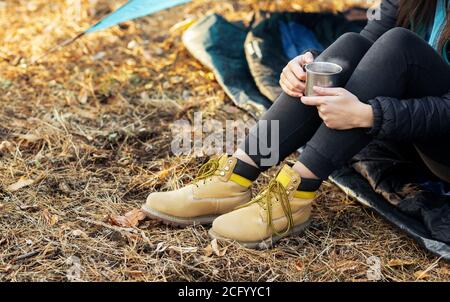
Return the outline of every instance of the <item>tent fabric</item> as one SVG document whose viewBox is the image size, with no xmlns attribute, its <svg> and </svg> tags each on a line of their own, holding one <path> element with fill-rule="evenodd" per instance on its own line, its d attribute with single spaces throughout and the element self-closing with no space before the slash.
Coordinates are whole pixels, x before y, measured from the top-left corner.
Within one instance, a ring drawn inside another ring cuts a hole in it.
<svg viewBox="0 0 450 302">
<path fill-rule="evenodd" d="M 235 104 L 255 117 L 259 116 L 272 104 L 269 100 L 261 94 L 256 86 L 249 69 L 244 53 L 244 43 L 248 30 L 229 22 L 219 15 L 213 14 L 207 16 L 190 27 L 183 35 L 183 42 L 185 46 L 193 56 L 209 69 L 213 71 L 218 82 Z"/>
<path fill-rule="evenodd" d="M 285 56 L 290 60 L 295 58 L 299 53 L 303 53 L 310 49 L 316 50 L 320 52 L 324 50 L 324 47 L 317 41 L 316 37 L 313 32 L 306 27 L 299 23 L 290 21 L 286 22 L 284 21 L 280 21 L 280 32 Z"/>
<path fill-rule="evenodd" d="M 353 169 L 349 167 L 344 168 L 331 174 L 330 180 L 346 193 L 354 198 L 363 205 L 369 207 L 407 234 L 427 250 L 447 261 L 450 262 L 450 244 L 434 239 L 426 229 L 422 223 L 415 218 L 410 216 L 388 202 L 379 194 L 374 191 L 365 178 L 358 173 Z"/>
<path fill-rule="evenodd" d="M 448 244 L 450 244 L 450 197 L 436 192 L 423 185 L 422 180 L 427 178 L 429 182 L 439 183 L 439 181 L 427 168 L 420 158 L 420 156 L 412 145 L 395 142 L 375 140 L 352 159 L 351 164 L 354 169 L 367 180 L 373 191 L 378 193 L 385 198 L 385 200 L 395 206 L 402 212 L 412 218 L 416 219 L 418 224 L 422 224 L 424 230 L 430 237 Z"/>
<path fill-rule="evenodd" d="M 207 16 L 192 27 L 185 33 L 183 40 L 189 51 L 206 66 L 214 72 L 219 83 L 236 105 L 257 117 L 267 108 L 279 93 L 278 80 L 282 68 L 292 55 L 291 49 L 301 50 L 302 46 L 297 44 L 304 39 L 309 39 L 309 43 L 316 43 L 308 37 L 309 32 L 295 40 L 296 45 L 289 45 L 283 35 L 292 35 L 292 29 L 304 27 L 314 34 L 317 42 L 326 47 L 330 44 L 341 34 L 347 31 L 357 31 L 366 23 L 359 21 L 346 21 L 342 15 L 294 13 L 283 13 L 266 16 L 246 29 L 233 25 L 218 15 Z M 348 166 L 332 174 L 330 180 L 361 203 L 371 208 L 412 237 L 426 249 L 450 262 L 450 205 L 449 186 L 434 177 L 421 162 L 416 151 L 412 148 L 385 141 L 374 141 L 350 161 Z M 290 29 L 284 28 L 287 23 Z"/>
<path fill-rule="evenodd" d="M 366 22 L 361 20 L 349 21 L 346 19 L 344 14 L 320 13 L 307 13 L 295 12 L 293 13 L 284 13 L 262 14 L 260 19 L 256 21 L 250 29 L 245 42 L 245 52 L 250 71 L 260 92 L 273 102 L 278 97 L 281 92 L 279 84 L 279 77 L 283 68 L 290 60 L 289 56 L 285 55 L 291 49 L 297 49 L 299 53 L 293 54 L 291 51 L 290 56 L 295 56 L 300 54 L 306 49 L 321 47 L 315 51 L 320 51 L 322 47 L 327 47 L 332 43 L 341 35 L 346 32 L 357 32 L 361 31 Z M 288 45 L 287 35 L 297 34 L 300 36 L 291 38 L 293 45 Z M 283 27 L 288 24 L 288 28 Z"/>
<path fill-rule="evenodd" d="M 125 4 L 121 7 L 109 15 L 87 30 L 86 29 L 85 33 L 89 33 L 102 30 L 111 27 L 120 23 L 135 19 L 141 17 L 175 6 L 189 2 L 192 0 L 130 0 Z"/>
</svg>

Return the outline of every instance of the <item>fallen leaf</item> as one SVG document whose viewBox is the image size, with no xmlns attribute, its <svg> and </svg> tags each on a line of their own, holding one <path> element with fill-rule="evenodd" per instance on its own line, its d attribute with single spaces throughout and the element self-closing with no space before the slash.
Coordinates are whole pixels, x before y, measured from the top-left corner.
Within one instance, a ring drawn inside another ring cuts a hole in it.
<svg viewBox="0 0 450 302">
<path fill-rule="evenodd" d="M 10 265 L 6 265 L 8 266 L 2 266 L 1 269 L 2 270 L 6 273 L 10 273 L 8 272 L 12 271 L 13 267 Z"/>
<path fill-rule="evenodd" d="M 439 274 L 450 275 L 450 270 L 447 268 L 444 267 L 440 268 L 436 269 L 436 270 Z"/>
<path fill-rule="evenodd" d="M 54 225 L 59 221 L 59 217 L 57 215 L 53 215 L 51 216 L 50 225 Z"/>
<path fill-rule="evenodd" d="M 177 84 L 183 81 L 184 80 L 183 77 L 179 76 L 174 76 L 170 78 L 170 82 L 173 84 Z"/>
<path fill-rule="evenodd" d="M 61 190 L 61 192 L 68 193 L 72 192 L 71 191 L 70 187 L 64 182 L 60 182 L 58 185 L 59 190 Z"/>
<path fill-rule="evenodd" d="M 140 271 L 126 271 L 126 274 L 129 276 L 133 278 L 137 278 L 143 276 L 144 274 L 144 272 Z"/>
<path fill-rule="evenodd" d="M 295 269 L 298 271 L 302 271 L 304 266 L 303 262 L 299 260 L 300 261 L 296 261 L 295 264 Z"/>
<path fill-rule="evenodd" d="M 169 30 L 170 33 L 182 32 L 188 29 L 196 20 L 192 18 L 188 18 L 184 20 L 180 22 L 179 22 L 172 26 Z"/>
<path fill-rule="evenodd" d="M 387 265 L 390 267 L 405 266 L 411 265 L 415 263 L 413 260 L 397 259 L 392 259 L 390 260 L 389 260 Z"/>
<path fill-rule="evenodd" d="M 53 215 L 46 209 L 44 209 L 42 213 L 42 215 L 44 218 L 47 224 L 51 226 L 55 225 L 59 220 L 59 217 L 57 215 Z"/>
<path fill-rule="evenodd" d="M 4 210 L 6 206 L 4 204 L 0 203 L 0 211 Z"/>
<path fill-rule="evenodd" d="M 157 176 L 159 180 L 164 180 L 169 174 L 169 170 L 160 170 L 162 171 L 158 172 Z"/>
<path fill-rule="evenodd" d="M 97 118 L 97 113 L 93 111 L 86 109 L 82 109 L 78 107 L 76 107 L 73 109 L 74 113 L 75 113 L 80 116 L 87 119 L 93 119 Z"/>
<path fill-rule="evenodd" d="M 213 239 L 211 242 L 211 247 L 213 251 L 216 255 L 220 257 L 224 256 L 227 250 L 227 248 L 220 249 L 220 247 L 218 243 L 217 239 Z"/>
<path fill-rule="evenodd" d="M 428 275 L 427 271 L 420 270 L 415 272 L 414 271 L 414 276 L 417 280 L 421 280 L 425 279 L 429 277 L 429 273 Z"/>
<path fill-rule="evenodd" d="M 7 141 L 2 141 L 0 144 L 0 153 L 10 153 L 14 151 L 14 149 L 15 149 L 13 144 Z"/>
<path fill-rule="evenodd" d="M 34 143 L 42 139 L 41 137 L 33 134 L 27 134 L 23 135 L 19 135 L 18 138 L 20 140 L 26 141 L 30 143 Z"/>
<path fill-rule="evenodd" d="M 204 256 L 208 257 L 212 255 L 213 254 L 213 250 L 211 244 L 209 244 L 206 248 L 205 247 L 203 251 L 204 255 Z"/>
<path fill-rule="evenodd" d="M 86 104 L 88 99 L 88 91 L 86 90 L 82 90 L 79 95 L 78 98 L 79 103 L 84 104 Z"/>
<path fill-rule="evenodd" d="M 343 261 L 338 261 L 334 267 L 340 271 L 341 272 L 345 272 L 347 271 L 356 269 L 358 266 L 358 262 L 357 262 L 350 260 L 341 260 Z"/>
<path fill-rule="evenodd" d="M 212 72 L 208 72 L 206 75 L 206 76 L 209 80 L 214 81 L 215 80 L 215 76 Z"/>
<path fill-rule="evenodd" d="M 78 229 L 77 229 L 72 231 L 72 235 L 75 237 L 81 237 L 85 238 L 89 236 L 83 231 Z"/>
<path fill-rule="evenodd" d="M 295 3 L 291 4 L 291 5 L 294 10 L 301 11 L 303 10 L 303 6 L 297 3 Z"/>
<path fill-rule="evenodd" d="M 146 217 L 145 213 L 143 212 L 139 209 L 133 209 L 133 210 L 125 214 L 125 216 L 128 220 L 130 223 L 130 225 L 134 227 L 138 225 L 140 221 L 144 220 Z"/>
<path fill-rule="evenodd" d="M 115 214 L 109 215 L 109 220 L 111 224 L 119 226 L 128 228 L 129 227 L 136 227 L 139 223 L 141 221 L 145 219 L 146 217 L 145 213 L 144 213 L 139 209 L 133 209 L 125 214 L 124 216 L 114 215 Z"/>
<path fill-rule="evenodd" d="M 108 216 L 108 220 L 110 224 L 119 226 L 124 227 L 129 227 L 129 222 L 125 216 L 123 216 L 111 214 L 111 215 Z"/>
<path fill-rule="evenodd" d="M 5 189 L 10 192 L 14 192 L 19 190 L 22 188 L 32 185 L 35 182 L 32 179 L 20 178 L 17 182 L 10 185 Z"/>
<path fill-rule="evenodd" d="M 98 52 L 98 53 L 92 56 L 92 60 L 95 61 L 100 60 L 106 56 L 106 53 L 104 52 Z"/>
</svg>

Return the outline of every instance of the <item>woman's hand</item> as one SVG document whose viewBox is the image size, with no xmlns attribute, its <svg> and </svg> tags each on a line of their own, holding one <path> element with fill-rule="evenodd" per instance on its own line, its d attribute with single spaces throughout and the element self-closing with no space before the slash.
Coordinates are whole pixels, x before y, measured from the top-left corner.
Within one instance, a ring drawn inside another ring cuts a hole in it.
<svg viewBox="0 0 450 302">
<path fill-rule="evenodd" d="M 280 85 L 284 92 L 289 95 L 295 97 L 302 97 L 305 89 L 306 73 L 303 69 L 303 66 L 307 64 L 312 63 L 314 60 L 312 53 L 308 52 L 304 54 L 299 56 L 298 56 L 289 62 L 288 65 L 284 68 L 280 77 Z"/>
<path fill-rule="evenodd" d="M 301 100 L 305 105 L 316 106 L 319 114 L 327 127 L 338 130 L 345 130 L 355 128 L 371 128 L 373 125 L 373 110 L 371 106 L 362 102 L 354 95 L 345 89 L 343 88 L 323 88 L 315 86 L 314 91 L 318 96 L 301 97 Z"/>
</svg>

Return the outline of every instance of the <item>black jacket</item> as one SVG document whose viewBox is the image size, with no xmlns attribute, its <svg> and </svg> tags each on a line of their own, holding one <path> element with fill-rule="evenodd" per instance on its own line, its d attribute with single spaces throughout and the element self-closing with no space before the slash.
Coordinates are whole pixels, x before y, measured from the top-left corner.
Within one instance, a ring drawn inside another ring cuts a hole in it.
<svg viewBox="0 0 450 302">
<path fill-rule="evenodd" d="M 444 137 L 450 140 L 450 86 L 449 91 L 446 95 L 439 97 L 431 96 L 422 98 L 405 100 L 399 100 L 387 97 L 379 97 L 369 101 L 373 108 L 374 112 L 374 125 L 370 132 L 375 138 L 384 139 L 391 139 L 409 141 L 420 140 L 431 137 Z M 384 0 L 381 5 L 381 18 L 369 22 L 365 28 L 361 31 L 361 35 L 374 42 L 383 34 L 396 26 L 396 20 L 399 0 Z"/>
</svg>

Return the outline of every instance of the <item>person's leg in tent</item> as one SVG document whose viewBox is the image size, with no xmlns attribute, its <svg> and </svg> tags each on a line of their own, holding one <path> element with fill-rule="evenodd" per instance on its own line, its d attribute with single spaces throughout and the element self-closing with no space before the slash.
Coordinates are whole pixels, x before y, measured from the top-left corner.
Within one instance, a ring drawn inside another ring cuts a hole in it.
<svg viewBox="0 0 450 302">
<path fill-rule="evenodd" d="M 252 153 L 252 147 L 261 139 L 268 140 L 272 135 L 265 133 L 270 121 L 279 121 L 279 148 L 278 152 L 281 160 L 301 146 L 307 143 L 297 162 L 292 166 L 284 165 L 278 174 L 260 194 L 245 206 L 219 217 L 214 221 L 210 234 L 213 238 L 235 240 L 248 247 L 265 247 L 285 236 L 299 233 L 307 226 L 311 213 L 311 204 L 320 185 L 333 171 L 341 167 L 372 140 L 367 129 L 357 128 L 346 130 L 334 130 L 321 123 L 316 107 L 303 105 L 298 99 L 283 94 L 257 125 L 234 156 L 262 170 L 267 169 L 263 165 L 265 159 L 271 158 L 273 154 Z M 364 38 L 352 35 L 344 37 L 343 41 L 352 39 L 359 42 L 341 46 L 345 50 L 354 45 L 366 45 L 370 48 L 361 60 L 345 85 L 345 89 L 357 96 L 361 102 L 366 102 L 378 96 L 388 96 L 398 99 L 435 95 L 439 96 L 446 93 L 450 84 L 450 72 L 443 60 L 428 44 L 415 34 L 405 29 L 397 28 L 387 32 L 372 45 L 362 42 Z M 268 136 L 262 137 L 259 130 Z"/>
<path fill-rule="evenodd" d="M 251 186 L 261 172 L 268 167 L 260 167 L 252 162 L 242 150 L 238 150 L 234 156 L 223 155 L 218 158 L 212 158 L 208 163 L 201 167 L 194 182 L 180 189 L 167 192 L 159 192 L 151 193 L 142 208 L 145 213 L 150 217 L 170 224 L 182 226 L 194 224 L 209 224 L 217 217 L 247 203 L 251 200 Z M 322 123 L 315 108 L 303 105 L 299 99 L 282 94 L 261 120 L 271 121 L 275 119 L 279 120 L 280 130 L 280 160 L 295 151 L 309 140 Z M 342 80 L 345 83 L 371 44 L 364 38 L 357 34 L 344 34 L 336 43 L 321 54 L 317 59 L 329 61 L 334 60 L 339 63 L 346 62 Z M 320 182 L 312 181 L 313 186 L 308 190 L 313 190 Z M 271 164 L 277 164 L 278 160 Z"/>
</svg>

